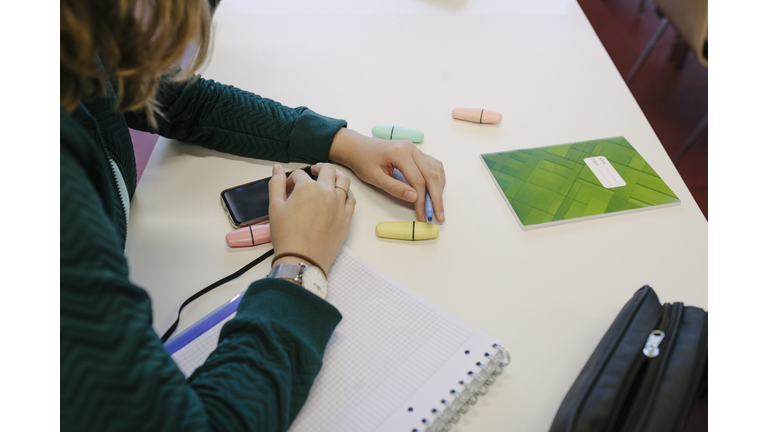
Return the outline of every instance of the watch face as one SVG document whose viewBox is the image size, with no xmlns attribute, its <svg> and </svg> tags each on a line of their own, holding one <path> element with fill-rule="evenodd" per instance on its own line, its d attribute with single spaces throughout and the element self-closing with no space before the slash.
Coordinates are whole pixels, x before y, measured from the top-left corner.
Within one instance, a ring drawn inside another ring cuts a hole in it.
<svg viewBox="0 0 768 432">
<path fill-rule="evenodd" d="M 305 268 L 302 274 L 302 286 L 320 297 L 320 298 L 325 299 L 327 295 L 327 281 L 325 276 L 321 269 L 315 266 L 310 266 Z"/>
</svg>

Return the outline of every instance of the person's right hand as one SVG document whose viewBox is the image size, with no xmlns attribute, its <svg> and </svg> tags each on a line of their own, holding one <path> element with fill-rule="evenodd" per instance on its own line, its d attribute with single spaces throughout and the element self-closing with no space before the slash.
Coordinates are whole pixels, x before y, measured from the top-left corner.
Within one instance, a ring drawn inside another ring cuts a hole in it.
<svg viewBox="0 0 768 432">
<path fill-rule="evenodd" d="M 426 191 L 429 191 L 434 207 L 434 215 L 438 223 L 445 223 L 444 206 L 442 192 L 446 182 L 446 176 L 442 162 L 418 149 L 412 142 L 403 140 L 394 141 L 365 136 L 347 128 L 341 128 L 334 137 L 329 154 L 330 159 L 351 168 L 360 179 L 387 192 L 393 196 L 415 204 L 417 220 L 423 222 L 427 221 L 425 202 Z M 393 172 L 395 168 L 402 173 L 408 184 L 394 179 Z"/>
<path fill-rule="evenodd" d="M 311 172 L 318 177 L 316 182 L 302 170 L 296 170 L 287 178 L 283 167 L 278 164 L 273 167 L 273 174 L 269 184 L 269 212 L 270 230 L 275 256 L 285 253 L 302 254 L 314 260 L 326 274 L 337 255 L 347 235 L 356 202 L 356 197 L 335 186 L 340 186 L 349 192 L 351 180 L 344 173 L 327 163 L 319 163 L 312 166 Z M 285 263 L 297 264 L 303 260 L 289 256 L 274 261 L 273 266 Z"/>
</svg>

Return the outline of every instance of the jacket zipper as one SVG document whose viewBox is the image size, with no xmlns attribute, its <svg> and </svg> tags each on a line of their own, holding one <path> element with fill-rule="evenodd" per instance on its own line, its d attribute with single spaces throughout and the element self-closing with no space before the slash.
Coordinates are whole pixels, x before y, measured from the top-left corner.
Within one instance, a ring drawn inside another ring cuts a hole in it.
<svg viewBox="0 0 768 432">
<path fill-rule="evenodd" d="M 122 177 L 122 172 L 119 168 L 117 163 L 111 155 L 110 152 L 107 152 L 109 156 L 110 167 L 112 171 L 114 180 L 115 180 L 118 191 L 118 196 L 120 197 L 120 201 L 125 221 L 126 233 L 129 216 L 129 208 L 126 204 L 126 197 L 128 196 L 127 187 L 125 184 L 125 181 Z"/>
<path fill-rule="evenodd" d="M 120 188 L 120 180 L 118 179 L 118 175 L 122 176 L 122 172 L 117 173 L 115 167 L 117 164 L 111 152 L 107 149 L 105 140 L 100 127 L 97 121 L 86 107 L 81 104 L 81 107 L 94 124 L 100 141 L 101 146 L 107 157 L 111 172 L 112 172 L 115 185 L 120 202 L 124 217 L 124 221 L 126 233 L 128 228 L 128 219 L 129 215 L 127 209 L 126 203 Z"/>
</svg>

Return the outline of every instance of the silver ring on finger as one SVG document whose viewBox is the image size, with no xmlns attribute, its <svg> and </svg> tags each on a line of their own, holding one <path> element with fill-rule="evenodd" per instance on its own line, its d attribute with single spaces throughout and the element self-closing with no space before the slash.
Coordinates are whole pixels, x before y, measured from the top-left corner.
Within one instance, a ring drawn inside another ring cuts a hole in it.
<svg viewBox="0 0 768 432">
<path fill-rule="evenodd" d="M 342 186 L 338 185 L 335 185 L 335 187 L 343 190 L 347 196 L 348 199 L 351 195 L 351 192 Z"/>
</svg>

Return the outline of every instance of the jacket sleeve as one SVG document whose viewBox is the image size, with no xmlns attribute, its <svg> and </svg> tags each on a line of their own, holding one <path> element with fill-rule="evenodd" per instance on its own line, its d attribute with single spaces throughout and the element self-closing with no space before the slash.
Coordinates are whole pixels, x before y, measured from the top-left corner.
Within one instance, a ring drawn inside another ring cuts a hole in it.
<svg viewBox="0 0 768 432">
<path fill-rule="evenodd" d="M 327 161 L 332 141 L 339 129 L 347 126 L 346 121 L 330 118 L 316 113 L 305 107 L 289 108 L 277 102 L 237 88 L 195 76 L 187 82 L 178 82 L 167 79 L 161 80 L 157 94 L 157 100 L 162 115 L 157 115 L 158 129 L 154 131 L 147 123 L 145 113 L 141 111 L 126 113 L 126 119 L 130 128 L 159 134 L 165 137 L 204 146 L 216 150 L 240 156 L 284 162 L 304 162 L 311 163 Z"/>
<path fill-rule="evenodd" d="M 341 316 L 334 307 L 293 283 L 279 280 L 263 280 L 252 283 L 240 305 L 237 316 L 223 327 L 218 347 L 205 363 L 187 380 L 165 350 L 152 326 L 150 301 L 146 292 L 130 282 L 126 263 L 115 228 L 109 221 L 102 202 L 85 172 L 69 153 L 62 147 L 60 178 L 61 233 L 60 256 L 60 424 L 63 431 L 119 430 L 132 431 L 201 431 L 216 430 L 239 431 L 283 431 L 288 428 L 306 399 L 311 385 L 320 368 L 325 347 Z"/>
<path fill-rule="evenodd" d="M 303 406 L 315 377 L 319 372 L 325 348 L 333 330 L 342 317 L 330 304 L 298 285 L 288 281 L 271 279 L 256 281 L 250 286 L 238 309 L 237 315 L 223 327 L 217 349 L 200 368 L 195 371 L 189 379 L 190 385 L 206 408 L 208 423 L 216 430 L 286 431 Z"/>
</svg>

